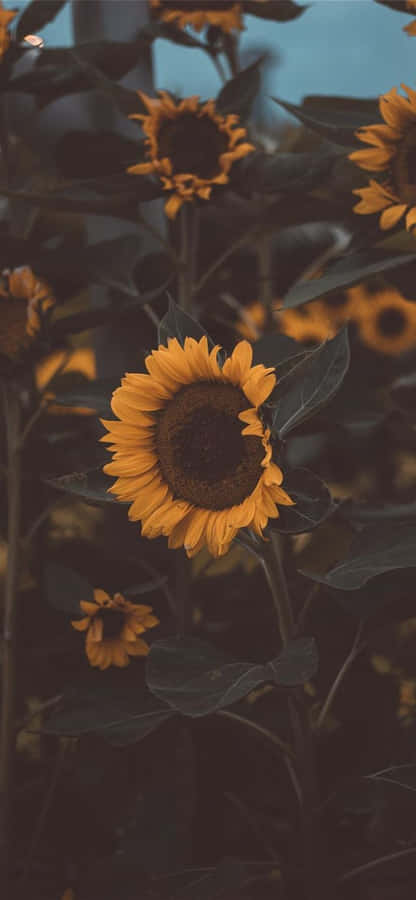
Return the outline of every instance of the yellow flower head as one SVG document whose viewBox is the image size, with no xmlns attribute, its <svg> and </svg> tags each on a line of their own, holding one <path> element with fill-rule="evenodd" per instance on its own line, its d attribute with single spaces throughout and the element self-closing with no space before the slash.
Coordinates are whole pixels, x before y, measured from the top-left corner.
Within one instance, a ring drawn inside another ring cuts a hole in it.
<svg viewBox="0 0 416 900">
<path fill-rule="evenodd" d="M 10 36 L 8 26 L 17 14 L 16 10 L 5 10 L 2 3 L 0 0 L 0 60 L 4 56 L 10 44 Z"/>
<path fill-rule="evenodd" d="M 382 354 L 393 356 L 412 349 L 416 347 L 416 304 L 403 298 L 401 294 L 391 286 L 382 287 L 377 293 L 371 293 L 364 284 L 349 289 L 349 294 L 353 303 L 353 317 L 357 324 L 360 338 L 364 344 Z"/>
<path fill-rule="evenodd" d="M 11 271 L 5 270 L 2 275 L 0 287 L 0 354 L 13 361 L 26 349 L 41 329 L 42 319 L 46 312 L 56 304 L 48 283 L 37 278 L 28 266 L 24 266 Z"/>
<path fill-rule="evenodd" d="M 94 589 L 94 602 L 81 601 L 80 606 L 86 617 L 72 622 L 72 626 L 77 630 L 86 632 L 86 652 L 90 665 L 104 670 L 112 665 L 119 667 L 125 667 L 129 664 L 131 656 L 146 656 L 150 648 L 140 636 L 148 629 L 157 625 L 160 621 L 153 615 L 151 606 L 137 605 L 127 600 L 118 592 L 111 598 L 103 589 Z"/>
<path fill-rule="evenodd" d="M 292 309 L 281 308 L 281 300 L 276 300 L 274 304 L 274 318 L 276 322 L 276 331 L 291 337 L 301 343 L 308 344 L 320 343 L 334 336 L 341 321 L 341 315 L 339 310 L 334 308 L 334 311 L 322 301 L 315 301 L 309 304 Z M 237 328 L 240 334 L 252 340 L 258 338 L 266 322 L 266 313 L 264 305 L 259 302 L 255 302 L 244 310 L 244 318 L 238 323 Z"/>
<path fill-rule="evenodd" d="M 183 28 L 189 26 L 198 32 L 207 26 L 214 26 L 227 33 L 236 30 L 242 30 L 243 26 L 242 11 L 242 4 L 237 2 L 224 0 L 182 0 L 150 0 L 150 5 L 161 20 Z"/>
<path fill-rule="evenodd" d="M 355 213 L 366 214 L 381 212 L 380 227 L 384 230 L 394 227 L 406 213 L 406 227 L 409 231 L 416 225 L 416 171 L 414 162 L 416 150 L 416 91 L 401 85 L 407 96 L 400 95 L 395 87 L 379 100 L 380 110 L 385 123 L 371 126 L 358 130 L 357 135 L 362 142 L 371 145 L 366 149 L 355 151 L 348 157 L 361 168 L 369 171 L 386 173 L 388 179 L 382 183 L 370 178 L 369 186 L 353 191 L 362 199 L 354 208 Z"/>
<path fill-rule="evenodd" d="M 222 116 L 216 113 L 214 100 L 201 104 L 196 96 L 187 98 L 177 103 L 165 92 L 160 91 L 160 99 L 152 99 L 139 91 L 139 95 L 148 110 L 148 115 L 134 114 L 129 117 L 141 120 L 146 139 L 148 162 L 131 166 L 126 170 L 131 174 L 157 174 L 161 180 L 164 189 L 172 194 L 166 204 L 166 213 L 169 218 L 174 218 L 182 204 L 197 199 L 209 199 L 213 185 L 223 185 L 228 182 L 230 169 L 235 161 L 245 156 L 255 148 L 245 141 L 246 129 L 236 126 L 239 120 L 237 115 Z"/>
<path fill-rule="evenodd" d="M 283 476 L 279 467 L 273 462 L 269 429 L 263 424 L 260 409 L 274 388 L 276 381 L 274 369 L 259 365 L 252 367 L 252 347 L 247 341 L 240 341 L 221 369 L 217 360 L 219 345 L 209 350 L 207 337 L 198 341 L 187 337 L 183 348 L 174 337 L 145 359 L 148 374 L 127 374 L 113 395 L 112 408 L 119 421 L 102 422 L 109 432 L 100 440 L 110 443 L 114 461 L 104 467 L 104 471 L 118 479 L 110 489 L 120 501 L 130 502 L 129 519 L 142 522 L 142 536 L 149 538 L 168 536 L 170 548 L 184 547 L 191 558 L 205 545 L 215 558 L 226 553 L 240 528 L 252 528 L 260 537 L 269 519 L 279 517 L 278 505 L 292 505 L 293 501 L 281 487 Z"/>
</svg>

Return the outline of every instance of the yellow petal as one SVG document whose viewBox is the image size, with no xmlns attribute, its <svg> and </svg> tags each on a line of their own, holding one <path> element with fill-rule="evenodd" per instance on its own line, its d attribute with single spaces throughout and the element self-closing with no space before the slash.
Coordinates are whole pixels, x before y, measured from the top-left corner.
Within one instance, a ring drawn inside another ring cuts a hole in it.
<svg viewBox="0 0 416 900">
<path fill-rule="evenodd" d="M 380 218 L 380 228 L 383 230 L 387 230 L 395 226 L 406 211 L 407 207 L 407 204 L 399 204 L 388 208 L 383 211 Z"/>
</svg>

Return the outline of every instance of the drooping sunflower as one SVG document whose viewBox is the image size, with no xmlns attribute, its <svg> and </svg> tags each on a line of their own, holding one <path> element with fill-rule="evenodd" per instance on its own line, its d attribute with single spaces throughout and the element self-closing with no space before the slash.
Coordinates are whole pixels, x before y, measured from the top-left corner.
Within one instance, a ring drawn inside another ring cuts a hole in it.
<svg viewBox="0 0 416 900">
<path fill-rule="evenodd" d="M 140 635 L 160 622 L 152 613 L 152 607 L 143 605 L 137 605 L 125 599 L 122 594 L 117 593 L 111 598 L 103 589 L 94 589 L 94 602 L 81 601 L 80 606 L 86 617 L 71 622 L 74 629 L 86 632 L 86 652 L 90 665 L 104 670 L 110 666 L 125 667 L 129 664 L 131 656 L 146 656 L 150 649 Z"/>
<path fill-rule="evenodd" d="M 186 337 L 183 348 L 175 337 L 146 357 L 145 363 L 148 374 L 127 374 L 112 397 L 112 410 L 120 421 L 102 421 L 109 432 L 100 439 L 109 444 L 114 460 L 103 468 L 105 472 L 118 478 L 110 490 L 122 501 L 130 502 L 129 519 L 142 522 L 142 536 L 149 538 L 168 536 L 170 548 L 185 547 L 190 558 L 205 545 L 215 558 L 226 553 L 240 528 L 250 528 L 262 537 L 269 518 L 278 518 L 280 505 L 293 505 L 293 501 L 282 488 L 283 473 L 273 460 L 269 429 L 263 424 L 261 408 L 276 384 L 274 369 L 259 365 L 252 367 L 252 346 L 241 340 L 221 368 L 218 361 L 219 345 L 210 350 L 205 336 L 198 341 Z"/>
<path fill-rule="evenodd" d="M 49 284 L 35 276 L 30 267 L 24 266 L 11 271 L 6 269 L 2 274 L 0 281 L 0 354 L 12 361 L 17 360 L 21 353 L 25 350 L 40 331 L 43 319 L 48 310 L 54 306 L 56 302 Z"/>
<path fill-rule="evenodd" d="M 394 356 L 416 347 L 416 304 L 403 298 L 401 294 L 392 287 L 386 287 L 375 294 L 368 291 L 365 285 L 359 285 L 349 290 L 354 303 L 354 310 L 353 317 L 357 324 L 360 338 L 367 346 L 383 354 Z"/>
<path fill-rule="evenodd" d="M 388 179 L 382 183 L 370 178 L 368 187 L 354 190 L 353 193 L 361 197 L 360 201 L 354 208 L 355 213 L 368 214 L 380 212 L 380 228 L 386 230 L 395 226 L 406 213 L 406 229 L 411 230 L 416 224 L 416 172 L 414 164 L 416 145 L 416 91 L 402 84 L 407 97 L 398 93 L 396 87 L 381 97 L 379 101 L 380 110 L 385 123 L 369 126 L 356 132 L 361 141 L 371 146 L 367 149 L 355 151 L 348 157 L 361 168 L 369 171 L 386 173 Z"/>
<path fill-rule="evenodd" d="M 214 26 L 227 33 L 236 30 L 242 30 L 243 26 L 242 7 L 241 3 L 227 0 L 185 0 L 150 0 L 151 7 L 162 21 L 175 24 L 181 28 L 188 26 L 199 32 L 206 26 Z"/>
<path fill-rule="evenodd" d="M 216 112 L 214 99 L 202 104 L 197 96 L 189 97 L 177 103 L 165 91 L 159 91 L 160 99 L 153 99 L 139 91 L 139 95 L 148 110 L 149 115 L 133 114 L 129 118 L 140 120 L 146 136 L 148 162 L 130 166 L 126 171 L 131 174 L 154 174 L 160 177 L 164 189 L 172 194 L 165 205 L 166 215 L 173 219 L 184 202 L 193 202 L 197 198 L 208 200 L 213 186 L 226 184 L 229 179 L 229 172 L 234 162 L 254 150 L 254 146 L 246 141 L 246 130 L 238 125 L 239 119 L 237 115 L 221 115 Z"/>
<path fill-rule="evenodd" d="M 11 40 L 8 28 L 11 22 L 17 14 L 17 10 L 10 10 L 4 9 L 3 4 L 0 0 L 0 61 L 8 49 L 10 45 Z"/>
</svg>

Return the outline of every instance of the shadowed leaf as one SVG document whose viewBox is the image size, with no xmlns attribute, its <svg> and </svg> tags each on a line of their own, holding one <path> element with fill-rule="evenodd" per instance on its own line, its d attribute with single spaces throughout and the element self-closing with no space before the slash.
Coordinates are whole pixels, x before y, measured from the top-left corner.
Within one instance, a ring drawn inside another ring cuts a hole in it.
<svg viewBox="0 0 416 900">
<path fill-rule="evenodd" d="M 299 5 L 291 0 L 264 0 L 260 3 L 256 0 L 244 0 L 243 5 L 244 12 L 251 14 L 257 17 L 262 18 L 270 19 L 282 22 L 286 21 L 290 21 L 300 16 L 308 9 L 307 5 Z"/>
<path fill-rule="evenodd" d="M 272 97 L 275 102 L 300 121 L 308 128 L 335 144 L 351 147 L 361 144 L 355 134 L 356 129 L 383 121 L 378 107 L 377 100 L 361 100 L 357 98 L 325 97 L 306 97 L 301 107 L 278 98 Z"/>
<path fill-rule="evenodd" d="M 111 503 L 117 502 L 115 496 L 107 491 L 112 484 L 112 480 L 104 474 L 101 467 L 96 467 L 83 472 L 76 472 L 61 476 L 52 478 L 45 478 L 44 481 L 50 486 L 60 491 L 75 495 L 85 500 L 94 504 Z"/>
<path fill-rule="evenodd" d="M 183 347 L 186 337 L 191 337 L 198 341 L 204 336 L 207 336 L 210 348 L 215 346 L 205 330 L 189 315 L 178 307 L 170 297 L 168 311 L 162 319 L 159 325 L 158 336 L 158 344 L 167 344 L 168 338 L 176 338 Z"/>
<path fill-rule="evenodd" d="M 306 469 L 300 468 L 286 471 L 284 478 L 284 488 L 296 504 L 292 506 L 279 506 L 279 518 L 269 521 L 269 527 L 278 532 L 292 534 L 309 532 L 325 521 L 335 508 L 329 490 L 319 477 Z"/>
<path fill-rule="evenodd" d="M 249 116 L 252 105 L 258 93 L 260 86 L 260 68 L 262 61 L 262 57 L 240 72 L 223 86 L 216 100 L 216 108 L 219 113 L 223 115 L 230 113 L 237 113 L 243 120 Z"/>
<path fill-rule="evenodd" d="M 33 0 L 25 8 L 18 22 L 16 36 L 18 40 L 23 40 L 26 35 L 32 33 L 36 33 L 54 19 L 67 2 L 67 0 Z"/>
</svg>

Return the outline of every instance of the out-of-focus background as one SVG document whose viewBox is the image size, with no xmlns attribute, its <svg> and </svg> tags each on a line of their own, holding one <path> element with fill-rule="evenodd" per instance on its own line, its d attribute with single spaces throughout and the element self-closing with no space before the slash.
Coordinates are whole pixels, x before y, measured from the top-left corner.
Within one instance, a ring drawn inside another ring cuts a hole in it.
<svg viewBox="0 0 416 900">
<path fill-rule="evenodd" d="M 299 102 L 304 94 L 335 94 L 365 97 L 380 94 L 403 82 L 414 86 L 416 75 L 416 39 L 409 36 L 401 30 L 413 17 L 401 15 L 371 0 L 315 0 L 300 19 L 283 24 L 249 16 L 245 16 L 246 28 L 242 36 L 242 48 L 248 62 L 260 47 L 269 51 L 271 58 L 265 77 L 265 90 L 293 102 Z M 155 71 L 157 88 L 166 86 L 180 93 L 197 93 L 203 96 L 216 95 L 220 80 L 208 59 L 202 51 L 188 49 L 185 55 L 182 48 L 158 39 L 155 46 Z M 50 26 L 45 27 L 42 34 L 47 45 L 70 45 L 72 41 L 71 4 L 68 3 Z M 6 0 L 3 5 L 7 8 L 22 10 L 29 0 Z M 147 2 L 147 0 L 128 0 L 132 4 Z M 95 0 L 83 0 L 87 3 Z"/>
</svg>

